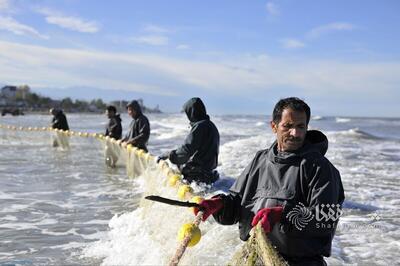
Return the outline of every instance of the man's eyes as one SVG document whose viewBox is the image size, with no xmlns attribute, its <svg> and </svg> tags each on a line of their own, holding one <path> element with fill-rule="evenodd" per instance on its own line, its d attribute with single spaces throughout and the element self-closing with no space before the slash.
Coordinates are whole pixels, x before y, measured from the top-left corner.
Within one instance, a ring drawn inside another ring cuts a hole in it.
<svg viewBox="0 0 400 266">
<path fill-rule="evenodd" d="M 306 128 L 305 125 L 301 125 L 295 126 L 291 124 L 285 124 L 282 126 L 286 129 L 288 129 L 296 127 L 300 129 L 305 129 Z"/>
</svg>

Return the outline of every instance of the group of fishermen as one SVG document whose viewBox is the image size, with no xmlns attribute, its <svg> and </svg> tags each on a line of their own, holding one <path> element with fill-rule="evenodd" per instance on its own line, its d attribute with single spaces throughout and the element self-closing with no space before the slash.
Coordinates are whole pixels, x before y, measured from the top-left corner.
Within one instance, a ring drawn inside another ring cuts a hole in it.
<svg viewBox="0 0 400 266">
<path fill-rule="evenodd" d="M 325 216 L 323 223 L 317 218 L 324 214 L 336 211 L 341 212 L 341 207 L 344 200 L 344 191 L 339 172 L 325 156 L 328 148 L 328 139 L 322 132 L 308 129 L 311 113 L 309 106 L 301 99 L 294 97 L 278 100 L 274 108 L 270 125 L 276 139 L 269 148 L 258 151 L 254 158 L 237 179 L 227 194 L 219 194 L 204 200 L 199 204 L 203 214 L 204 222 L 211 214 L 217 222 L 223 225 L 239 224 L 240 239 L 247 241 L 251 228 L 260 223 L 274 246 L 289 265 L 326 265 L 324 258 L 330 256 L 332 243 L 339 216 L 331 215 Z M 177 165 L 186 181 L 211 184 L 217 181 L 219 177 L 217 170 L 220 138 L 218 130 L 207 114 L 205 106 L 200 98 L 192 98 L 184 104 L 183 108 L 190 122 L 191 128 L 182 145 L 159 156 L 157 160 L 167 160 Z M 137 101 L 132 101 L 127 106 L 128 115 L 133 119 L 129 127 L 129 132 L 122 138 L 121 119 L 114 106 L 108 106 L 106 111 L 109 121 L 106 130 L 106 135 L 118 139 L 122 146 L 130 144 L 146 151 L 150 133 L 150 124 Z M 68 130 L 68 125 L 64 114 L 59 110 L 52 110 L 53 117 L 53 127 Z"/>
<path fill-rule="evenodd" d="M 189 182 L 194 181 L 210 184 L 216 181 L 219 176 L 216 170 L 218 163 L 219 144 L 220 138 L 218 130 L 207 114 L 205 106 L 200 98 L 192 98 L 186 102 L 183 108 L 191 124 L 191 129 L 184 142 L 181 146 L 176 149 L 164 153 L 158 157 L 158 160 L 164 160 L 169 159 L 172 163 L 176 164 L 186 180 Z M 143 150 L 148 151 L 147 146 L 150 135 L 150 124 L 148 118 L 143 114 L 142 109 L 138 101 L 134 100 L 126 105 L 128 115 L 132 118 L 128 132 L 124 137 L 122 134 L 121 118 L 114 106 L 106 106 L 106 114 L 109 120 L 106 128 L 105 135 L 116 139 L 122 146 L 131 145 Z M 52 127 L 67 130 L 69 129 L 65 114 L 60 110 L 52 109 L 51 112 L 53 114 Z"/>
</svg>

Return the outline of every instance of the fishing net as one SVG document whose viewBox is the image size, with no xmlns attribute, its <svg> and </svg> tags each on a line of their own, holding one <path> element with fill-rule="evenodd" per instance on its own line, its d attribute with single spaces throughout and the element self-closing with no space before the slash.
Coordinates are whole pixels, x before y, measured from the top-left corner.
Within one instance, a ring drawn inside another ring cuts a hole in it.
<svg viewBox="0 0 400 266">
<path fill-rule="evenodd" d="M 266 265 L 271 266 L 283 266 L 288 265 L 284 260 L 277 252 L 266 235 L 259 222 L 259 224 L 251 230 L 251 236 L 248 241 L 243 244 L 240 250 L 235 253 L 231 260 L 228 264 L 230 266 L 239 266 L 243 265 L 252 266 Z"/>
</svg>

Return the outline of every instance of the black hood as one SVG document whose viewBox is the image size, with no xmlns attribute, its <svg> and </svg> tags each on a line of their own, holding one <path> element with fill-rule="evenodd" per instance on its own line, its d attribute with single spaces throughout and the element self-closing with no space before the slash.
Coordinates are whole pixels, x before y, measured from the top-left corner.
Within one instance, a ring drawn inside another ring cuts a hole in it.
<svg viewBox="0 0 400 266">
<path fill-rule="evenodd" d="M 53 111 L 53 115 L 57 117 L 58 116 L 64 113 L 63 112 L 61 109 L 58 109 L 54 108 Z"/>
<path fill-rule="evenodd" d="M 196 122 L 207 119 L 208 117 L 205 106 L 201 99 L 197 97 L 193 98 L 192 98 L 186 102 L 183 106 L 183 109 L 191 123 Z"/>
<path fill-rule="evenodd" d="M 120 114 L 115 114 L 114 117 L 117 121 L 121 122 L 123 120 L 120 118 Z"/>
<path fill-rule="evenodd" d="M 328 149 L 328 140 L 326 136 L 321 132 L 317 130 L 308 130 L 310 131 L 307 131 L 305 142 L 306 140 L 306 145 L 311 145 L 313 150 L 317 151 L 323 155 L 325 155 Z"/>
<path fill-rule="evenodd" d="M 324 156 L 327 151 L 328 147 L 328 140 L 326 136 L 321 132 L 317 130 L 309 130 L 307 132 L 304 144 L 301 148 L 295 151 L 291 152 L 287 152 L 277 153 L 277 142 L 275 141 L 272 145 L 269 154 L 269 158 L 271 161 L 278 162 L 287 163 L 291 161 L 295 161 L 301 158 L 306 154 L 312 152 L 317 152 Z"/>
<path fill-rule="evenodd" d="M 131 102 L 127 104 L 126 108 L 131 107 L 132 107 L 134 111 L 135 109 L 136 114 L 137 113 L 135 118 L 140 116 L 141 114 L 142 116 L 142 110 L 140 105 L 138 101 L 134 100 L 132 101 Z"/>
</svg>

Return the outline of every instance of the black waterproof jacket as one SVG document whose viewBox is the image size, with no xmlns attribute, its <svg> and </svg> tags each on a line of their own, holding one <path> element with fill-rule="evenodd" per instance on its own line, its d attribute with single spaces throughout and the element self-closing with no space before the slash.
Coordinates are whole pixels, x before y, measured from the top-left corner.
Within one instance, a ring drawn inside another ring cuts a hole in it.
<svg viewBox="0 0 400 266">
<path fill-rule="evenodd" d="M 129 131 L 124 138 L 123 141 L 130 141 L 134 140 L 134 142 L 133 146 L 137 147 L 137 148 L 145 150 L 147 153 L 147 145 L 150 135 L 150 126 L 149 121 L 145 115 L 143 115 L 142 110 L 138 102 L 136 101 L 132 101 L 129 105 L 136 111 L 136 115 L 131 122 L 129 127 Z"/>
<path fill-rule="evenodd" d="M 108 136 L 117 140 L 118 140 L 121 138 L 122 134 L 122 130 L 121 121 L 122 121 L 119 114 L 116 114 L 116 115 L 110 118 L 109 121 L 109 122 L 106 128 L 105 136 Z"/>
<path fill-rule="evenodd" d="M 65 115 L 62 110 L 55 110 L 55 114 L 53 116 L 51 123 L 51 127 L 55 129 L 69 130 L 69 128 L 67 120 Z"/>
<path fill-rule="evenodd" d="M 184 142 L 178 149 L 172 150 L 169 154 L 169 160 L 173 163 L 179 165 L 184 165 L 182 173 L 185 175 L 198 174 L 208 176 L 211 178 L 211 172 L 218 166 L 218 159 L 220 138 L 218 130 L 207 114 L 206 109 L 200 98 L 192 98 L 184 104 L 183 109 L 190 121 L 191 129 Z"/>
<path fill-rule="evenodd" d="M 339 172 L 324 156 L 328 147 L 328 141 L 324 134 L 315 130 L 307 132 L 305 143 L 302 148 L 294 152 L 278 153 L 276 141 L 269 149 L 259 151 L 231 188 L 229 195 L 220 195 L 224 201 L 224 208 L 215 214 L 214 218 L 221 224 L 232 224 L 239 222 L 240 237 L 243 241 L 248 239 L 251 228 L 251 222 L 255 214 L 264 207 L 284 206 L 284 212 L 279 223 L 275 224 L 268 236 L 273 244 L 281 254 L 287 257 L 299 257 L 330 256 L 331 246 L 342 204 L 344 200 L 344 193 Z M 304 219 L 299 211 L 301 204 L 309 211 Z M 334 207 L 329 210 L 327 204 Z M 321 222 L 321 217 L 325 218 Z"/>
</svg>

